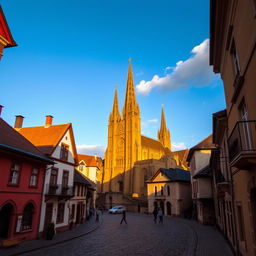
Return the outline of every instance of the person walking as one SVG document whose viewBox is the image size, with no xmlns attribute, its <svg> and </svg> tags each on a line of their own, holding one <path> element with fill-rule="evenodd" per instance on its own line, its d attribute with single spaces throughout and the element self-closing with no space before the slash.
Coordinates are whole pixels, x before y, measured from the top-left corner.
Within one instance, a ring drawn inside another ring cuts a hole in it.
<svg viewBox="0 0 256 256">
<path fill-rule="evenodd" d="M 123 220 L 127 225 L 126 216 L 126 210 L 124 209 L 122 213 L 122 218 L 120 224 L 122 224 Z"/>
<path fill-rule="evenodd" d="M 99 216 L 100 212 L 98 208 L 96 210 L 96 217 L 95 221 L 98 222 L 99 222 Z"/>
<path fill-rule="evenodd" d="M 161 208 L 159 208 L 158 213 L 159 219 L 159 223 L 162 223 L 163 225 L 163 212 Z"/>
<path fill-rule="evenodd" d="M 154 223 L 158 222 L 157 221 L 158 209 L 156 206 L 153 211 L 154 219 Z"/>
</svg>

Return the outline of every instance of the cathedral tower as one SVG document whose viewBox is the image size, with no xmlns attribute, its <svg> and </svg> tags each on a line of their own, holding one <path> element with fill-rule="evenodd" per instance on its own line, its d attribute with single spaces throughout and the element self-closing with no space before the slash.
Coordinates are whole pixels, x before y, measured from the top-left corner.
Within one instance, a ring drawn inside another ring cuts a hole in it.
<svg viewBox="0 0 256 256">
<path fill-rule="evenodd" d="M 106 168 L 104 180 L 105 178 L 104 190 L 107 191 L 114 191 L 114 184 L 112 184 L 112 180 L 114 176 L 116 164 L 116 149 L 117 143 L 116 132 L 117 128 L 121 122 L 121 117 L 119 112 L 118 99 L 118 94 L 116 89 L 115 92 L 113 106 L 112 110 L 109 116 L 108 129 L 108 145 L 106 153 L 106 159 L 105 168 L 105 170 Z"/>
<path fill-rule="evenodd" d="M 136 101 L 136 96 L 134 86 L 134 81 L 132 71 L 132 66 L 130 62 L 128 69 L 128 72 L 126 89 L 126 93 L 125 100 L 122 112 L 122 118 L 124 123 L 125 139 L 124 164 L 124 194 L 132 194 L 133 188 L 133 167 L 135 162 L 141 159 L 141 135 L 140 116 L 140 112 L 139 107 Z"/>
<path fill-rule="evenodd" d="M 161 125 L 159 130 L 158 133 L 158 139 L 162 144 L 165 148 L 169 148 L 171 151 L 171 143 L 170 136 L 170 132 L 166 125 L 165 115 L 164 114 L 164 110 L 162 106 L 161 123 Z"/>
</svg>

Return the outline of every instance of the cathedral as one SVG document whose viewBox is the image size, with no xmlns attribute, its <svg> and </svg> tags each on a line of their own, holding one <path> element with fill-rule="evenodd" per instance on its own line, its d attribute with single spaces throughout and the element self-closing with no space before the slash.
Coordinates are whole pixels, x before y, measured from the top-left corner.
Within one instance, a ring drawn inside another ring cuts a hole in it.
<svg viewBox="0 0 256 256">
<path fill-rule="evenodd" d="M 104 196 L 104 204 L 106 208 L 121 204 L 126 206 L 130 210 L 140 210 L 147 207 L 147 192 L 146 181 L 152 177 L 159 168 L 180 168 L 187 169 L 186 157 L 189 150 L 184 150 L 173 152 L 171 150 L 171 143 L 170 132 L 167 127 L 163 107 L 161 115 L 161 125 L 158 133 L 157 140 L 141 135 L 141 127 L 140 110 L 137 102 L 131 63 L 129 63 L 125 99 L 121 115 L 119 110 L 117 89 L 115 92 L 113 106 L 109 117 L 108 126 L 108 142 L 105 154 L 104 173 L 102 188 L 101 202 Z"/>
</svg>

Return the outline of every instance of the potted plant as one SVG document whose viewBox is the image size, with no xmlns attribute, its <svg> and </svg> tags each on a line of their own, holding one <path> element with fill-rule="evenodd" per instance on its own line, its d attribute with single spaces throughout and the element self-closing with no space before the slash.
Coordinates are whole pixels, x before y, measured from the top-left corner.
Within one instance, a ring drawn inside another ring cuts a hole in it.
<svg viewBox="0 0 256 256">
<path fill-rule="evenodd" d="M 49 223 L 46 228 L 46 240 L 52 240 L 55 234 L 55 227 L 54 223 Z"/>
</svg>

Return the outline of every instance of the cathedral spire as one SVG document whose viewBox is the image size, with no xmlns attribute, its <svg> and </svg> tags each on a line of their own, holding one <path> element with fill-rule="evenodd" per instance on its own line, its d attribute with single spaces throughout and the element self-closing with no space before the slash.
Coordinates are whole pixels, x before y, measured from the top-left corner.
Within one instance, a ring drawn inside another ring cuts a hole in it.
<svg viewBox="0 0 256 256">
<path fill-rule="evenodd" d="M 170 132 L 166 125 L 166 121 L 165 118 L 163 104 L 162 106 L 161 121 L 161 125 L 159 130 L 158 133 L 158 139 L 162 144 L 163 146 L 168 148 L 171 149 L 170 134 Z"/>
<path fill-rule="evenodd" d="M 114 99 L 112 111 L 110 115 L 110 120 L 119 120 L 121 119 L 119 111 L 118 100 L 118 94 L 117 89 L 115 90 Z"/>
<path fill-rule="evenodd" d="M 167 129 L 165 117 L 164 112 L 164 107 L 162 103 L 162 108 L 161 119 L 161 123 L 160 130 L 162 131 L 166 131 Z"/>
<path fill-rule="evenodd" d="M 129 62 L 128 70 L 127 81 L 126 92 L 125 101 L 123 109 L 123 115 L 132 111 L 138 112 L 138 106 L 136 100 L 136 96 L 134 86 L 134 82 L 132 70 L 131 58 L 130 57 Z"/>
</svg>

